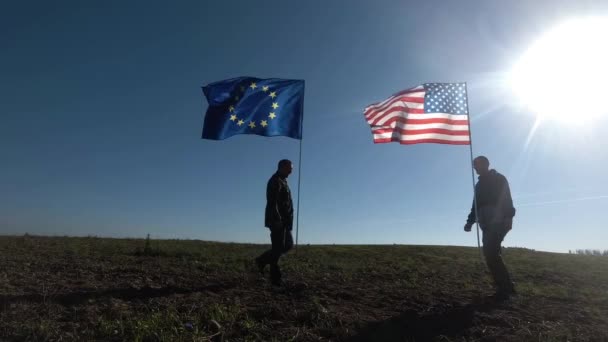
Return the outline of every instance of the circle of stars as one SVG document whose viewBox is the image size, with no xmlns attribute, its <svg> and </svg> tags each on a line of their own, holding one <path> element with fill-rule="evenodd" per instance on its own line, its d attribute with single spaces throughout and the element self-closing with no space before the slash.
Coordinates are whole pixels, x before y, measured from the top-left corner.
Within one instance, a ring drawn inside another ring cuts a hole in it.
<svg viewBox="0 0 608 342">
<path fill-rule="evenodd" d="M 239 127 L 245 125 L 245 121 L 237 116 L 236 111 L 235 105 L 241 98 L 244 94 L 246 90 L 250 89 L 254 91 L 259 88 L 256 82 L 251 82 L 247 88 L 243 85 L 239 86 L 239 94 L 235 95 L 232 99 L 235 101 L 234 105 L 230 105 L 229 108 L 230 121 L 234 122 Z M 273 101 L 271 105 L 273 110 L 269 112 L 267 120 L 260 120 L 258 125 L 265 129 L 269 124 L 269 121 L 273 120 L 277 117 L 276 110 L 280 107 L 278 103 Z M 269 97 L 273 100 L 277 97 L 276 91 L 270 91 L 269 86 L 262 86 L 261 89 L 264 93 L 267 93 Z M 255 121 L 250 121 L 247 125 L 251 130 L 255 129 L 258 126 Z"/>
</svg>

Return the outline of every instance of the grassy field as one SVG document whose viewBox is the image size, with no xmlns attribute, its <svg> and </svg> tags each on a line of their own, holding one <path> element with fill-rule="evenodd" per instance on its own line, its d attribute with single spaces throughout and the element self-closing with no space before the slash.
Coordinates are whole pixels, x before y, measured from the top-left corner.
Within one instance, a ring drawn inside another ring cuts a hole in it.
<svg viewBox="0 0 608 342">
<path fill-rule="evenodd" d="M 286 286 L 274 289 L 255 269 L 251 260 L 269 246 L 213 243 L 187 240 L 151 240 L 151 249 L 144 253 L 145 240 L 22 236 L 0 238 L 0 340 L 221 341 L 311 341 L 315 340 L 358 341 L 608 341 L 608 257 L 545 253 L 522 249 L 504 249 L 505 259 L 512 272 L 519 294 L 514 300 L 499 304 L 485 299 L 493 290 L 476 248 L 425 246 L 302 246 L 282 259 Z"/>
</svg>

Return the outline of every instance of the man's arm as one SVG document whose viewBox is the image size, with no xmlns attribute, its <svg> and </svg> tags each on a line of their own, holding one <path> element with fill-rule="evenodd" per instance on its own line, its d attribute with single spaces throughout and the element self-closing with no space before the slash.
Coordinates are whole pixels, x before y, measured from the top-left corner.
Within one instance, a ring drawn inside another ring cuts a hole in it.
<svg viewBox="0 0 608 342">
<path fill-rule="evenodd" d="M 512 196 L 511 197 L 510 187 L 506 177 L 503 176 L 503 188 L 501 200 L 504 209 L 505 221 L 507 231 L 512 229 L 512 224 L 516 211 L 513 205 Z"/>
<path fill-rule="evenodd" d="M 269 208 L 270 208 L 271 224 L 273 227 L 280 227 L 282 224 L 282 219 L 279 210 L 278 200 L 280 191 L 280 184 L 277 178 L 273 177 L 269 182 L 267 188 L 267 200 Z"/>
<path fill-rule="evenodd" d="M 471 230 L 471 228 L 476 220 L 475 201 L 475 199 L 473 199 L 472 207 L 467 219 L 467 223 L 465 225 L 464 230 L 467 231 L 467 232 Z"/>
<path fill-rule="evenodd" d="M 516 210 L 513 205 L 513 201 L 511 196 L 510 187 L 505 177 L 506 194 L 506 198 L 508 205 L 510 209 L 510 213 L 509 214 L 511 218 L 515 216 L 516 212 Z"/>
<path fill-rule="evenodd" d="M 467 224 L 471 224 L 471 225 L 475 223 L 476 219 L 475 200 L 474 198 L 473 200 L 470 212 L 467 219 Z"/>
<path fill-rule="evenodd" d="M 516 211 L 513 205 L 512 196 L 511 197 L 510 187 L 506 177 L 502 176 L 501 179 L 501 191 L 499 199 L 500 203 L 497 204 L 501 205 L 498 207 L 501 208 L 506 218 L 511 218 L 515 216 Z"/>
</svg>

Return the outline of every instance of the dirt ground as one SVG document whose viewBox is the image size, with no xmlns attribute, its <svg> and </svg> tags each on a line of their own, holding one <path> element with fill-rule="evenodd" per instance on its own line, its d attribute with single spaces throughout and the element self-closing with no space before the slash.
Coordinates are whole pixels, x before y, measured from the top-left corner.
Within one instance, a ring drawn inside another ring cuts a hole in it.
<svg viewBox="0 0 608 342">
<path fill-rule="evenodd" d="M 0 238 L 0 340 L 33 340 L 240 341 L 464 341 L 608 341 L 608 258 L 538 252 L 522 249 L 505 249 L 505 259 L 517 284 L 518 296 L 506 302 L 497 302 L 486 298 L 493 290 L 476 248 L 428 246 L 300 246 L 281 260 L 286 285 L 274 288 L 255 268 L 252 259 L 268 246 L 169 240 L 151 241 L 146 249 L 144 240 L 21 236 Z"/>
</svg>

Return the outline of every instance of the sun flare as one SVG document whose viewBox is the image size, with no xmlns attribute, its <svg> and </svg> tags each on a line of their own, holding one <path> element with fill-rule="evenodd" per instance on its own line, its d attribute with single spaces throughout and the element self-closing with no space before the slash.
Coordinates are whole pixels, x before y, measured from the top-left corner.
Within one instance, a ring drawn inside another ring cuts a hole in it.
<svg viewBox="0 0 608 342">
<path fill-rule="evenodd" d="M 608 45 L 605 40 L 608 35 L 608 17 L 591 17 L 567 21 L 540 37 L 524 54 L 512 70 L 510 82 L 520 104 L 537 114 L 541 120 L 550 120 L 566 122 L 573 124 L 587 123 L 608 114 L 608 107 L 605 102 L 608 97 Z"/>
</svg>

